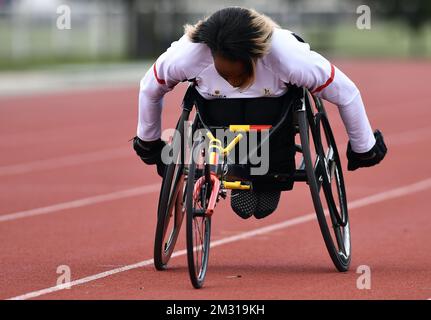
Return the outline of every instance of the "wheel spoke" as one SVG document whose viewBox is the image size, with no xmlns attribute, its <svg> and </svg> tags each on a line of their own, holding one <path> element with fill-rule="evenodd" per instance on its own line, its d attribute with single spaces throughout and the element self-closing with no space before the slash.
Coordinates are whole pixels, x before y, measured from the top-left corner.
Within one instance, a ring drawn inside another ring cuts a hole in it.
<svg viewBox="0 0 431 320">
<path fill-rule="evenodd" d="M 317 154 L 314 168 L 314 172 L 316 177 L 316 181 L 318 186 L 318 190 L 320 193 L 320 188 L 322 187 L 323 183 L 323 175 L 324 173 L 322 169 L 322 164 L 319 156 Z"/>
<path fill-rule="evenodd" d="M 332 180 L 334 176 L 336 169 L 336 162 L 333 160 L 329 162 L 329 177 L 332 184 Z M 337 178 L 336 176 L 335 178 Z"/>
<path fill-rule="evenodd" d="M 199 258 L 199 244 L 197 242 L 197 238 L 198 238 L 196 234 L 198 233 L 196 226 L 196 223 L 195 218 L 193 222 L 193 223 L 195 227 L 194 230 L 194 238 L 196 242 L 195 241 L 194 248 L 194 252 L 196 253 L 197 259 L 196 258 L 194 262 L 195 264 L 195 271 L 198 271 L 200 269 L 199 264 L 200 259 Z"/>
<path fill-rule="evenodd" d="M 200 244 L 204 243 L 203 242 L 202 234 L 201 229 L 200 223 L 197 221 L 196 220 L 198 219 L 194 219 L 195 223 L 195 225 L 198 235 L 199 236 L 197 240 L 200 240 L 199 243 Z"/>
<path fill-rule="evenodd" d="M 335 153 L 334 155 L 334 150 L 332 146 L 333 145 L 330 145 L 326 153 L 326 158 L 329 163 L 329 161 L 333 161 L 335 160 L 334 157 Z"/>
<path fill-rule="evenodd" d="M 339 250 L 343 253 L 347 252 L 346 251 L 343 239 L 344 239 L 344 236 L 343 231 L 342 231 L 340 226 L 339 226 L 334 230 L 337 235 L 337 241 Z"/>
</svg>

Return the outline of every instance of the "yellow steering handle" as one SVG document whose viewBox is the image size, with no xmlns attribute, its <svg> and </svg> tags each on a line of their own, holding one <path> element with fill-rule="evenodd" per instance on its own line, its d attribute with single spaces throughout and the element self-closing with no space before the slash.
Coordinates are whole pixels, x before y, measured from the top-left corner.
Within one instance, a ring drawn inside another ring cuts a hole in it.
<svg viewBox="0 0 431 320">
<path fill-rule="evenodd" d="M 213 148 L 220 150 L 223 155 L 228 155 L 238 142 L 243 138 L 243 134 L 240 133 L 224 148 L 221 147 L 222 144 L 220 140 L 215 138 L 211 132 L 207 130 L 207 136 L 210 140 L 210 146 Z"/>
</svg>

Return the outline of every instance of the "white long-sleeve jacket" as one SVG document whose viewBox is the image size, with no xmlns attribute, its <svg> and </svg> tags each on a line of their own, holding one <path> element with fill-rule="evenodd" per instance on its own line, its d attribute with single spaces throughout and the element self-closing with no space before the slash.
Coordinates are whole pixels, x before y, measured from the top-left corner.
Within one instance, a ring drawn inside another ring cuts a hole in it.
<svg viewBox="0 0 431 320">
<path fill-rule="evenodd" d="M 338 106 L 339 112 L 346 129 L 354 151 L 360 153 L 369 151 L 376 142 L 358 89 L 352 81 L 341 71 L 321 55 L 311 50 L 309 45 L 298 41 L 289 30 L 275 28 L 271 40 L 271 48 L 268 54 L 257 60 L 256 67 L 255 81 L 251 86 L 244 90 L 232 86 L 217 73 L 210 50 L 206 44 L 194 43 L 185 35 L 177 41 L 173 42 L 170 48 L 158 58 L 150 70 L 145 74 L 140 83 L 139 106 L 139 115 L 137 131 L 137 136 L 143 140 L 148 141 L 155 140 L 161 136 L 161 114 L 164 95 L 173 89 L 176 84 L 188 80 L 195 79 L 197 85 L 196 89 L 205 99 L 224 98 L 251 98 L 267 96 L 277 97 L 283 95 L 287 89 L 286 83 L 308 88 L 312 93 Z"/>
</svg>

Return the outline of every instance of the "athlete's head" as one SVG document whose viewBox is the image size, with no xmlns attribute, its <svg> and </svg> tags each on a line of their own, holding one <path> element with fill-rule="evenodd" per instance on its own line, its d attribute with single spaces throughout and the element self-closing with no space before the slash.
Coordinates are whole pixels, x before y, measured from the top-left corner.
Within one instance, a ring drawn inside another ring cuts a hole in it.
<svg viewBox="0 0 431 320">
<path fill-rule="evenodd" d="M 234 87 L 245 88 L 253 83 L 255 74 L 255 66 L 256 60 L 269 52 L 271 39 L 272 34 L 274 27 L 278 27 L 276 23 L 268 17 L 253 10 L 239 7 L 229 7 L 220 10 L 194 25 L 185 25 L 185 32 L 193 42 L 200 43 L 205 43 L 210 49 L 214 58 L 214 65 L 219 74 Z"/>
</svg>

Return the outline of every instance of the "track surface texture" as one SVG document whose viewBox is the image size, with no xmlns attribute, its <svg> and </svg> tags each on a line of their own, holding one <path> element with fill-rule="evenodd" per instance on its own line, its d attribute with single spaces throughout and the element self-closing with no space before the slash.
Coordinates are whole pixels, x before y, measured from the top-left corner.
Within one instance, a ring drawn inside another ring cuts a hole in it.
<svg viewBox="0 0 431 320">
<path fill-rule="evenodd" d="M 316 221 L 309 191 L 304 183 L 297 183 L 292 191 L 283 193 L 279 207 L 272 215 L 262 220 L 242 220 L 229 208 L 229 201 L 221 201 L 213 217 L 212 247 L 206 283 L 202 290 L 193 290 L 188 277 L 185 249 L 185 223 L 168 271 L 157 272 L 151 264 L 160 180 L 153 167 L 146 166 L 136 157 L 129 141 L 135 135 L 138 88 L 101 89 L 14 97 L 0 97 L 0 244 L 0 298 L 34 299 L 431 299 L 431 230 L 429 202 L 431 195 L 431 123 L 429 79 L 431 63 L 424 61 L 354 61 L 340 60 L 335 63 L 348 74 L 360 88 L 373 128 L 380 128 L 385 136 L 389 151 L 387 158 L 378 166 L 347 173 L 345 154 L 347 136 L 335 106 L 326 105 L 341 154 L 350 206 L 353 257 L 350 271 L 343 273 L 336 272 L 327 252 Z M 180 85 L 166 97 L 163 115 L 163 128 L 173 128 L 179 115 L 181 99 L 186 86 Z M 360 290 L 356 287 L 362 266 L 368 266 L 371 272 L 371 289 Z M 63 266 L 67 266 L 71 272 L 71 286 L 62 284 Z"/>
</svg>

